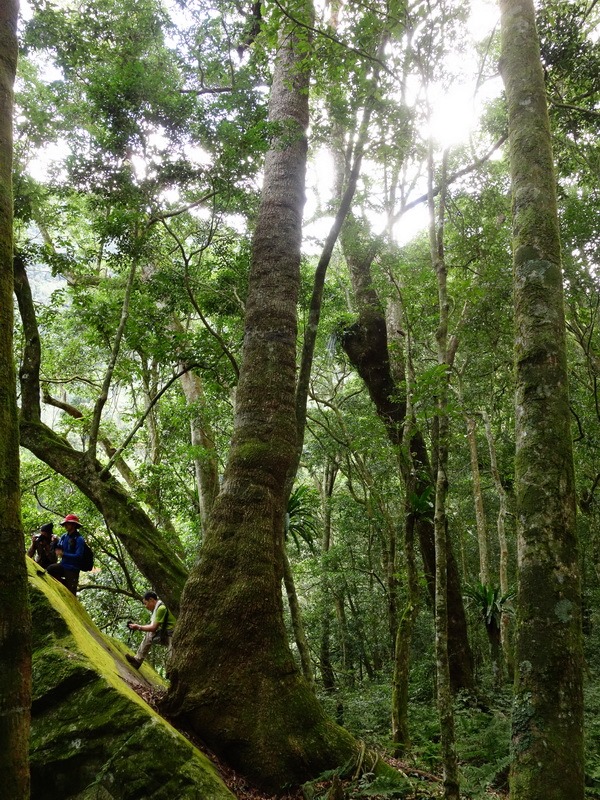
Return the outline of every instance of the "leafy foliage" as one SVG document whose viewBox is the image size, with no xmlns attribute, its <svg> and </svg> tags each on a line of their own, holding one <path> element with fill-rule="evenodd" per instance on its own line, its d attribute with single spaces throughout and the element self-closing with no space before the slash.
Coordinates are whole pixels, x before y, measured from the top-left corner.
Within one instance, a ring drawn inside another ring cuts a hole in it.
<svg viewBox="0 0 600 800">
<path fill-rule="evenodd" d="M 499 628 L 502 614 L 513 613 L 510 604 L 516 595 L 516 591 L 512 590 L 504 594 L 501 593 L 500 587 L 491 585 L 485 585 L 480 583 L 474 586 L 465 588 L 464 593 L 469 598 L 475 603 L 478 614 L 486 626 Z"/>
</svg>

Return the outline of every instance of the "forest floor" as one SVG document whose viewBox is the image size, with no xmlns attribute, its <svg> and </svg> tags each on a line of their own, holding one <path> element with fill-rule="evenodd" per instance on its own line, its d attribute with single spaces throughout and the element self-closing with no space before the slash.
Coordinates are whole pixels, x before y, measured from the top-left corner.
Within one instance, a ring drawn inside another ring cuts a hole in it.
<svg viewBox="0 0 600 800">
<path fill-rule="evenodd" d="M 295 790 L 276 795 L 266 794 L 252 785 L 242 776 L 225 764 L 199 740 L 174 724 L 173 720 L 167 720 L 175 727 L 198 749 L 205 754 L 214 765 L 226 786 L 238 800 L 348 800 L 369 797 L 369 800 L 389 800 L 390 795 L 389 791 L 377 794 L 355 780 L 340 780 L 336 778 L 311 782 L 310 786 L 300 787 Z M 414 784 L 414 793 L 405 796 L 403 800 L 430 800 L 443 797 L 442 776 L 418 769 L 413 765 L 398 759 L 383 755 L 386 761 Z M 160 705 L 166 690 L 146 687 L 139 684 L 133 686 L 140 696 L 160 714 Z M 505 800 L 506 794 L 491 791 L 485 795 L 488 800 Z"/>
</svg>

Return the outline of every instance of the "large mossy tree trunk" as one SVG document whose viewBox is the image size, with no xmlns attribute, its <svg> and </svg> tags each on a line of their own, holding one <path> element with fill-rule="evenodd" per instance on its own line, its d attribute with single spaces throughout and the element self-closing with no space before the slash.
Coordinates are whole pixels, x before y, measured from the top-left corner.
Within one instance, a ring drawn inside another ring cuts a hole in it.
<svg viewBox="0 0 600 800">
<path fill-rule="evenodd" d="M 311 689 L 297 669 L 287 643 L 281 595 L 283 530 L 287 473 L 296 449 L 295 379 L 297 322 L 296 313 L 307 144 L 305 134 L 308 121 L 308 74 L 306 29 L 287 24 L 282 32 L 270 99 L 270 123 L 275 135 L 265 163 L 263 190 L 254 236 L 245 325 L 244 349 L 236 400 L 234 433 L 221 491 L 215 502 L 198 565 L 193 569 L 184 592 L 171 669 L 171 688 L 165 704 L 170 713 L 197 733 L 214 750 L 259 785 L 271 791 L 307 780 L 350 759 L 358 750 L 354 739 L 325 716 Z"/>
<path fill-rule="evenodd" d="M 25 545 L 20 515 L 18 415 L 16 397 L 16 377 L 13 353 L 13 215 L 12 195 L 13 91 L 17 58 L 17 35 L 18 3 L 14 0 L 4 0 L 0 5 L 0 539 L 3 565 L 0 583 L 0 763 L 3 796 L 23 800 L 29 797 L 29 768 L 28 755 L 31 688 L 31 622 L 28 599 L 28 588 L 25 561 Z"/>
<path fill-rule="evenodd" d="M 501 68 L 508 104 L 510 153 L 513 200 L 514 289 L 516 332 L 516 491 L 519 577 L 515 667 L 516 671 L 512 729 L 513 760 L 510 781 L 510 800 L 580 800 L 584 793 L 581 609 L 580 578 L 576 532 L 576 506 L 568 398 L 563 297 L 555 180 L 546 97 L 532 0 L 501 0 L 502 26 Z"/>
</svg>

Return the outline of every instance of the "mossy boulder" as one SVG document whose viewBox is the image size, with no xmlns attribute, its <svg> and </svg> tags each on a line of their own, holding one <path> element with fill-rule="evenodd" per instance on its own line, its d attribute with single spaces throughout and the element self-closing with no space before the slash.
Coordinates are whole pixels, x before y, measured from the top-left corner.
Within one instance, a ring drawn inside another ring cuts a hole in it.
<svg viewBox="0 0 600 800">
<path fill-rule="evenodd" d="M 143 700 L 133 687 L 140 684 L 149 690 L 163 683 L 161 677 L 145 664 L 139 672 L 130 667 L 124 657 L 127 650 L 123 644 L 102 634 L 75 597 L 31 560 L 27 558 L 33 622 L 33 683 L 31 749 L 31 800 L 217 800 L 233 798 L 208 759 Z"/>
</svg>

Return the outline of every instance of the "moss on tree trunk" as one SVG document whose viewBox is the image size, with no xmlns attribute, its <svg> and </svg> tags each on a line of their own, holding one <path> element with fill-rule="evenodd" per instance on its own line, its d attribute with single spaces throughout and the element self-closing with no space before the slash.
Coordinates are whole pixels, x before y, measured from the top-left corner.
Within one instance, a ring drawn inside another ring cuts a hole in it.
<svg viewBox="0 0 600 800">
<path fill-rule="evenodd" d="M 12 142 L 13 90 L 17 58 L 17 39 L 16 34 L 18 3 L 14 0 L 5 0 L 0 6 L 0 540 L 3 564 L 0 591 L 0 763 L 3 796 L 24 799 L 29 797 L 28 743 L 31 676 L 30 616 L 27 595 L 27 581 L 25 565 L 25 546 L 20 516 L 19 454 L 16 390 L 16 376 L 13 355 L 13 271 Z"/>
<path fill-rule="evenodd" d="M 270 122 L 278 133 L 266 158 L 263 192 L 254 237 L 242 365 L 236 403 L 234 436 L 221 491 L 214 504 L 200 560 L 186 584 L 175 642 L 171 689 L 167 702 L 168 710 L 195 730 L 214 749 L 263 788 L 274 790 L 312 778 L 322 771 L 342 764 L 357 753 L 357 745 L 351 736 L 325 716 L 310 687 L 297 670 L 285 636 L 281 591 L 283 526 L 286 476 L 295 454 L 297 431 L 295 409 L 296 302 L 298 289 L 308 114 L 308 78 L 306 30 L 287 26 L 282 33 L 270 100 Z"/>
<path fill-rule="evenodd" d="M 516 397 L 516 486 L 519 576 L 516 646 L 516 682 L 512 729 L 513 763 L 511 773 L 511 800 L 577 800 L 584 797 L 581 612 L 580 580 L 575 522 L 576 511 L 567 383 L 565 331 L 555 179 L 544 83 L 532 0 L 501 0 L 502 22 L 502 52 L 501 67 L 508 103 L 513 210 L 517 393 Z"/>
</svg>

